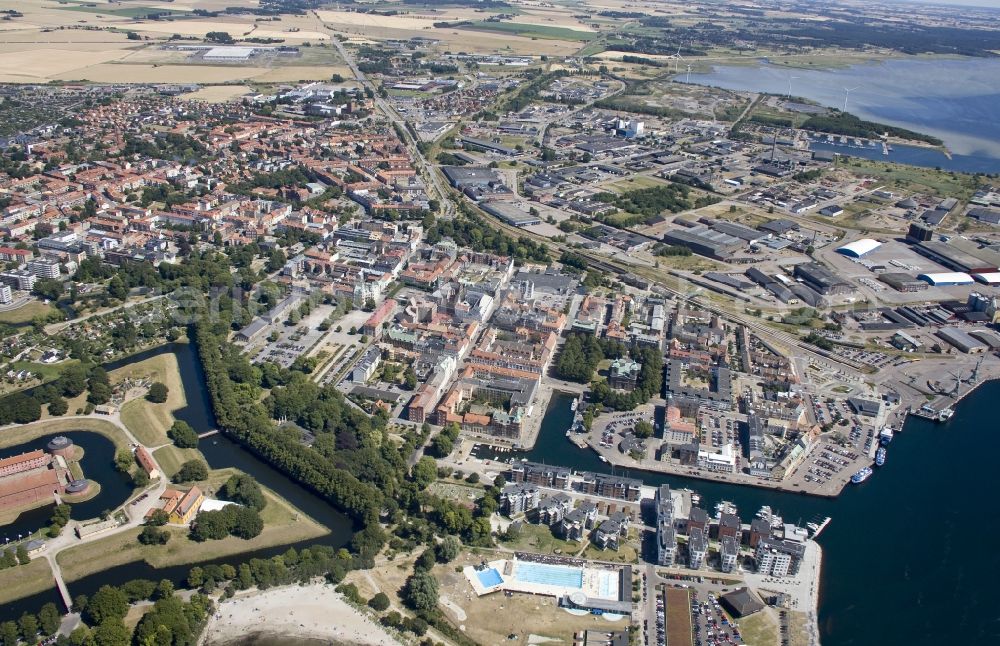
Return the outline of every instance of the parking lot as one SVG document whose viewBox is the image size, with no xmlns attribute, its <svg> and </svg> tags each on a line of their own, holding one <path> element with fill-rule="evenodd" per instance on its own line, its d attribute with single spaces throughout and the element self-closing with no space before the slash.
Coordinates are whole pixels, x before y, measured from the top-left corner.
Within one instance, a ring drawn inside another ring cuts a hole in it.
<svg viewBox="0 0 1000 646">
<path fill-rule="evenodd" d="M 266 342 L 254 356 L 252 363 L 260 363 L 264 361 L 270 361 L 287 368 L 294 362 L 296 358 L 311 348 L 325 333 L 317 328 L 336 309 L 331 305 L 321 304 L 313 307 L 311 312 L 294 325 L 288 325 L 283 322 L 273 324 L 267 331 Z M 276 333 L 277 339 L 272 340 Z"/>
<path fill-rule="evenodd" d="M 701 597 L 696 591 L 692 591 L 690 604 L 694 631 L 694 643 L 698 646 L 718 646 L 724 644 L 743 644 L 742 639 L 738 629 L 732 625 L 728 616 L 722 609 L 715 594 L 710 592 Z"/>
<path fill-rule="evenodd" d="M 737 421 L 731 417 L 710 412 L 701 412 L 699 416 L 699 426 L 702 430 L 702 444 L 710 444 L 713 449 L 719 449 L 728 445 L 737 445 L 739 442 Z"/>
</svg>

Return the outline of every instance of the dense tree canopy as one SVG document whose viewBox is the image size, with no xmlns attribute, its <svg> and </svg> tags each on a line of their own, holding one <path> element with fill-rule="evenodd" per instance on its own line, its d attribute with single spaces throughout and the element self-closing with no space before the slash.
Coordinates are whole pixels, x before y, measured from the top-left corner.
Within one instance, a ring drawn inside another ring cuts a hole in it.
<svg viewBox="0 0 1000 646">
<path fill-rule="evenodd" d="M 264 508 L 267 502 L 259 485 L 253 477 L 245 474 L 234 474 L 223 486 L 221 493 L 224 498 L 258 511 Z"/>
<path fill-rule="evenodd" d="M 202 461 L 197 459 L 193 459 L 183 463 L 178 471 L 173 477 L 174 481 L 180 483 L 200 481 L 205 480 L 208 475 L 208 470 L 207 465 Z"/>
<path fill-rule="evenodd" d="M 168 392 L 168 387 L 164 384 L 160 382 L 154 382 L 150 387 L 146 397 L 147 400 L 153 403 L 162 403 L 167 400 Z"/>
<path fill-rule="evenodd" d="M 197 432 L 186 422 L 180 420 L 176 420 L 167 432 L 168 436 L 178 448 L 193 448 L 197 447 L 199 440 Z"/>
</svg>

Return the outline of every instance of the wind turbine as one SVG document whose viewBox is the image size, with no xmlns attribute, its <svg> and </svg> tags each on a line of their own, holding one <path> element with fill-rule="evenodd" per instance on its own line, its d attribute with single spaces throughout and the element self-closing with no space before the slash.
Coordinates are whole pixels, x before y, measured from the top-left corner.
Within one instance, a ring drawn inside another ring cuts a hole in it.
<svg viewBox="0 0 1000 646">
<path fill-rule="evenodd" d="M 668 56 L 668 58 L 674 60 L 674 69 L 675 73 L 679 73 L 679 61 L 683 61 L 683 57 L 680 54 L 681 49 L 682 45 L 678 45 L 676 53 L 672 55 Z"/>
<path fill-rule="evenodd" d="M 800 77 L 789 74 L 788 79 L 788 86 L 787 97 L 791 99 L 792 87 L 792 81 L 793 79 L 797 79 Z"/>
<path fill-rule="evenodd" d="M 690 83 L 690 76 L 692 68 L 693 67 L 689 64 L 686 66 L 687 70 L 687 76 L 686 81 L 689 85 Z"/>
<path fill-rule="evenodd" d="M 845 92 L 845 96 L 843 112 L 847 113 L 848 105 L 848 101 L 851 90 L 852 91 L 857 89 L 861 86 L 856 86 L 852 88 L 844 88 Z"/>
</svg>

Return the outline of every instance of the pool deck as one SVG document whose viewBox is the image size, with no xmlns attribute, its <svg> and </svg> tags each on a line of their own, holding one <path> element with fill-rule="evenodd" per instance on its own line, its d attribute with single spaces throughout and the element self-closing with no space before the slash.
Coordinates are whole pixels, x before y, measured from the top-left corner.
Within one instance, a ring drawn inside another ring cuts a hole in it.
<svg viewBox="0 0 1000 646">
<path fill-rule="evenodd" d="M 620 573 L 600 568 L 582 567 L 582 587 L 574 587 L 523 581 L 516 578 L 517 569 L 522 562 L 515 560 L 502 559 L 488 562 L 487 567 L 494 569 L 500 575 L 501 583 L 487 587 L 480 579 L 476 568 L 468 565 L 462 570 L 477 596 L 481 596 L 499 591 L 521 592 L 554 597 L 558 600 L 567 595 L 581 592 L 589 598 L 617 601 Z M 607 583 L 602 591 L 601 581 L 609 582 L 609 577 L 614 577 L 614 584 Z M 539 565 L 529 561 L 524 564 Z M 547 566 L 551 567 L 573 567 L 571 566 Z"/>
</svg>

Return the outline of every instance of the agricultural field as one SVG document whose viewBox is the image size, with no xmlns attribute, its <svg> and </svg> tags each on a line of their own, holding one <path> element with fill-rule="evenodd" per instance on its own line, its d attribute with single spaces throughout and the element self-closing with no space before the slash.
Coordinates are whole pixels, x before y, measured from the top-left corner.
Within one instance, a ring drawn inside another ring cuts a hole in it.
<svg viewBox="0 0 1000 646">
<path fill-rule="evenodd" d="M 590 41 L 597 37 L 596 32 L 561 27 L 519 22 L 489 22 L 481 21 L 462 28 L 502 33 L 509 33 L 519 36 L 540 39 L 553 39 L 575 41 Z"/>
<path fill-rule="evenodd" d="M 193 66 L 184 53 L 162 51 L 159 47 L 174 35 L 197 40 L 211 31 L 226 31 L 236 39 L 245 38 L 275 39 L 287 45 L 319 44 L 330 40 L 332 32 L 313 16 L 283 16 L 276 20 L 252 16 L 231 16 L 206 18 L 192 14 L 194 9 L 219 10 L 228 6 L 218 0 L 194 0 L 190 3 L 146 2 L 125 5 L 97 0 L 85 3 L 74 0 L 0 0 L 0 10 L 17 10 L 24 15 L 0 22 L 5 42 L 0 43 L 0 82 L 38 83 L 54 80 L 107 82 L 222 83 L 249 80 L 278 83 L 325 79 L 348 70 L 332 48 L 303 48 L 303 57 L 283 61 L 254 60 L 248 65 L 229 64 Z M 151 13 L 167 15 L 157 20 L 142 19 Z M 127 36 L 134 31 L 134 40 Z"/>
<path fill-rule="evenodd" d="M 327 29 L 340 33 L 355 41 L 365 41 L 387 39 L 407 39 L 419 37 L 441 41 L 436 48 L 442 51 L 459 51 L 467 53 L 499 53 L 533 55 L 570 55 L 579 50 L 582 41 L 576 39 L 576 33 L 588 41 L 594 34 L 581 30 L 572 30 L 568 27 L 547 24 L 483 23 L 488 14 L 471 9 L 447 7 L 435 12 L 429 11 L 389 16 L 340 11 L 318 11 L 317 13 Z M 438 28 L 435 23 L 467 22 L 505 27 L 483 31 L 465 26 Z M 564 33 L 561 37 L 552 35 L 561 33 L 560 29 L 570 33 L 574 37 L 566 41 Z M 518 34 L 534 31 L 531 36 Z"/>
<path fill-rule="evenodd" d="M 222 103 L 235 100 L 251 92 L 251 88 L 246 85 L 236 84 L 238 85 L 219 85 L 203 87 L 194 92 L 183 95 L 183 98 L 196 101 L 202 101 L 208 103 Z"/>
</svg>

